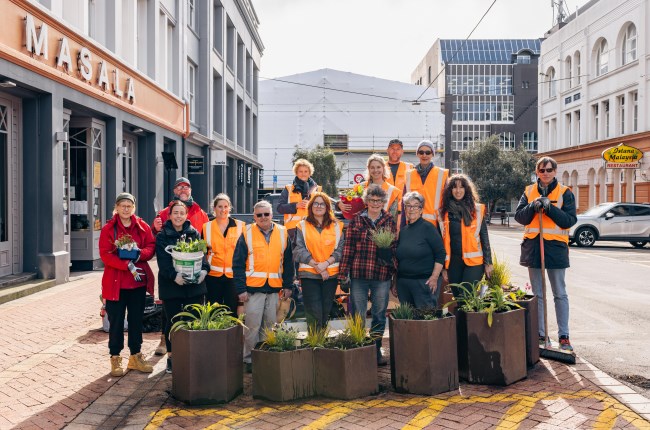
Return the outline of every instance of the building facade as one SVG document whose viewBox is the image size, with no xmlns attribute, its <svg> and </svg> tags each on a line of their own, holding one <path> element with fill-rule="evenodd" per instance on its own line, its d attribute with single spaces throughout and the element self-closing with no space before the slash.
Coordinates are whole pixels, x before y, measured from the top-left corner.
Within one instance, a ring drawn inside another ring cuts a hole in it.
<svg viewBox="0 0 650 430">
<path fill-rule="evenodd" d="M 323 69 L 310 72 L 261 81 L 260 86 L 260 140 L 259 156 L 264 162 L 264 189 L 269 192 L 277 191 L 293 181 L 292 156 L 296 147 L 313 148 L 317 145 L 328 147 L 334 151 L 343 173 L 339 183 L 339 188 L 348 188 L 355 183 L 355 175 L 365 173 L 368 156 L 374 153 L 386 155 L 387 143 L 394 138 L 401 138 L 405 152 L 402 160 L 416 163 L 415 149 L 420 140 L 429 139 L 436 145 L 440 142 L 443 124 L 439 101 L 433 98 L 433 90 L 428 91 L 421 97 L 428 100 L 415 105 L 411 102 L 422 95 L 422 88 L 415 85 L 330 69 Z M 441 164 L 441 157 L 436 157 L 434 162 Z"/>
<path fill-rule="evenodd" d="M 481 141 L 492 135 L 499 135 L 501 147 L 508 151 L 522 144 L 529 152 L 537 152 L 538 139 L 537 134 L 537 62 L 540 50 L 539 39 L 525 40 L 459 40 L 437 39 L 411 75 L 411 82 L 418 85 L 437 87 L 437 96 L 443 105 L 443 112 L 445 116 L 445 149 L 444 156 L 445 166 L 455 173 L 462 171 L 458 154 L 471 148 L 475 141 Z"/>
<path fill-rule="evenodd" d="M 245 173 L 237 186 L 239 160 L 253 167 L 253 113 L 257 114 L 253 95 L 262 46 L 256 31 L 257 19 L 249 1 L 210 2 L 151 0 L 52 0 L 30 1 L 9 0 L 0 3 L 0 16 L 5 29 L 0 35 L 0 276 L 29 272 L 64 283 L 73 267 L 88 269 L 100 266 L 98 243 L 100 228 L 112 216 L 114 197 L 125 190 L 137 196 L 137 214 L 149 222 L 169 200 L 170 185 L 176 176 L 187 175 L 192 182 L 194 198 L 204 208 L 215 193 L 228 190 L 244 208 L 247 197 L 255 194 L 252 177 L 247 188 Z M 240 100 L 243 113 L 252 116 L 230 140 L 214 129 L 213 122 L 237 122 L 236 107 Z M 230 87 L 234 96 L 229 107 L 225 96 Z M 222 40 L 221 51 L 213 47 L 215 40 Z M 234 57 L 234 66 L 221 58 Z M 250 71 L 248 90 L 245 69 Z M 209 75 L 205 86 L 198 82 Z M 238 59 L 249 53 L 248 61 Z M 215 82 L 223 85 L 221 94 Z M 214 165 L 222 160 L 225 167 Z"/>
<path fill-rule="evenodd" d="M 576 195 L 579 211 L 584 211 L 598 203 L 615 201 L 650 202 L 650 128 L 646 114 L 648 110 L 648 86 L 646 57 L 650 40 L 646 30 L 650 11 L 650 0 L 612 2 L 595 0 L 586 4 L 564 22 L 551 29 L 542 43 L 539 71 L 544 83 L 539 88 L 540 105 L 539 122 L 541 129 L 540 152 L 556 159 L 559 164 L 557 177 L 564 184 L 571 187 Z M 620 144 L 634 147 L 645 153 L 637 168 L 608 168 L 601 155 L 603 151 Z"/>
</svg>

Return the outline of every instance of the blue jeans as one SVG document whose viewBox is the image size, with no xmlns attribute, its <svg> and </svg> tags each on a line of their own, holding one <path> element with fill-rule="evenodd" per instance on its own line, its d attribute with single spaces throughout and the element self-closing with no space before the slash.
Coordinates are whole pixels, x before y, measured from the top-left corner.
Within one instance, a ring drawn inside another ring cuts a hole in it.
<svg viewBox="0 0 650 430">
<path fill-rule="evenodd" d="M 546 269 L 551 286 L 554 301 L 557 325 L 558 325 L 558 336 L 564 336 L 569 337 L 569 328 L 568 324 L 569 316 L 569 303 L 568 296 L 566 292 L 565 273 L 566 269 Z M 541 269 L 529 268 L 529 275 L 534 294 L 538 297 L 538 308 L 539 334 L 541 337 L 545 336 L 544 323 L 544 308 L 542 286 Z M 547 298 L 549 297 L 547 291 Z"/>
<path fill-rule="evenodd" d="M 385 281 L 361 279 L 351 279 L 350 296 L 353 303 L 355 313 L 359 313 L 363 318 L 365 323 L 365 312 L 367 308 L 368 294 L 370 290 L 371 309 L 372 321 L 370 331 L 383 337 L 386 323 L 386 312 L 389 300 L 390 280 Z"/>
</svg>

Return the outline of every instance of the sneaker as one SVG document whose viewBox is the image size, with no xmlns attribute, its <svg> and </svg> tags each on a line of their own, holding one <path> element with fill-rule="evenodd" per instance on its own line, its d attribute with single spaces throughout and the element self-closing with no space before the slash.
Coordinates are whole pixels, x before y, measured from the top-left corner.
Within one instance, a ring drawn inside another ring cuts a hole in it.
<svg viewBox="0 0 650 430">
<path fill-rule="evenodd" d="M 166 354 L 167 352 L 166 343 L 163 335 L 161 338 L 160 342 L 155 351 L 155 355 L 158 356 L 162 356 Z"/>
<path fill-rule="evenodd" d="M 142 353 L 138 353 L 130 356 L 129 361 L 127 365 L 127 369 L 136 370 L 145 373 L 150 373 L 153 371 L 153 367 L 143 358 Z"/>
<path fill-rule="evenodd" d="M 573 348 L 570 343 L 568 336 L 561 336 L 559 340 L 561 350 L 572 352 Z"/>
<path fill-rule="evenodd" d="M 167 362 L 165 371 L 167 374 L 171 374 L 172 372 L 172 360 L 170 356 L 168 359 L 167 357 Z"/>
<path fill-rule="evenodd" d="M 111 366 L 111 370 L 110 375 L 114 377 L 120 377 L 124 375 L 124 369 L 121 367 L 122 363 L 122 357 L 118 355 L 115 355 L 110 357 Z"/>
<path fill-rule="evenodd" d="M 250 363 L 245 362 L 245 372 L 251 374 L 252 372 L 252 362 Z"/>
<path fill-rule="evenodd" d="M 543 336 L 539 336 L 538 340 L 539 344 L 539 346 L 544 347 L 546 342 L 546 338 Z"/>
</svg>

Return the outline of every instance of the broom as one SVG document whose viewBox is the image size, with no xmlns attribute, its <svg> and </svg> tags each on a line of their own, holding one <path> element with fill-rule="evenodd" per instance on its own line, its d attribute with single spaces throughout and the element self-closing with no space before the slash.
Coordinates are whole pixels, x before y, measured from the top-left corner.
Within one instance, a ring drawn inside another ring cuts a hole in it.
<svg viewBox="0 0 650 430">
<path fill-rule="evenodd" d="M 541 270 L 542 280 L 542 293 L 544 308 L 544 318 L 545 338 L 544 345 L 539 347 L 539 352 L 541 357 L 559 361 L 569 364 L 576 364 L 576 354 L 572 351 L 566 351 L 559 348 L 553 347 L 549 337 L 548 324 L 548 319 L 546 285 L 545 262 L 543 231 L 543 210 L 540 210 L 539 215 L 539 227 L 540 249 Z"/>
</svg>

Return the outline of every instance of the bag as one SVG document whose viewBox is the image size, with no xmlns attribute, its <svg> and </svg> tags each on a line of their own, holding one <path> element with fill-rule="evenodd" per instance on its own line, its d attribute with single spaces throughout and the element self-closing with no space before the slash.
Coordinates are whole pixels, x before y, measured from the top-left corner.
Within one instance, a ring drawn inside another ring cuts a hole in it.
<svg viewBox="0 0 650 430">
<path fill-rule="evenodd" d="M 280 323 L 287 319 L 291 319 L 294 315 L 296 311 L 296 306 L 294 298 L 280 298 L 278 302 L 276 313 L 276 322 Z"/>
<path fill-rule="evenodd" d="M 163 308 L 162 303 L 156 302 L 153 296 L 147 294 L 145 298 L 145 305 L 143 314 L 142 331 L 144 333 L 157 332 L 161 332 L 163 323 L 162 318 L 162 310 Z M 106 313 L 103 300 L 100 294 L 100 300 L 102 300 L 102 308 L 100 311 L 100 315 L 102 318 L 102 330 L 108 333 L 110 329 L 110 325 L 107 313 Z M 128 320 L 125 314 L 124 327 L 124 331 L 128 331 Z"/>
</svg>

